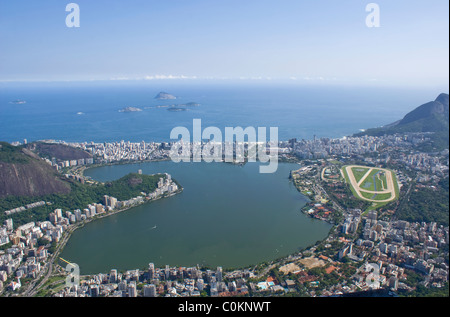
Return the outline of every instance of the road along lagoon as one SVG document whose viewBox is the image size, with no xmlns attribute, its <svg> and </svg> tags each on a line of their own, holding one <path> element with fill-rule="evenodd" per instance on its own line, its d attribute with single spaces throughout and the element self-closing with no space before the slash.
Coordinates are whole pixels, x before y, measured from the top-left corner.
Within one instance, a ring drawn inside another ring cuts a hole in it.
<svg viewBox="0 0 450 317">
<path fill-rule="evenodd" d="M 151 261 L 157 266 L 187 266 L 202 265 L 214 267 L 235 268 L 251 266 L 262 262 L 274 260 L 298 251 L 326 238 L 331 228 L 331 224 L 305 216 L 301 211 L 308 199 L 298 192 L 293 184 L 289 180 L 289 172 L 299 168 L 298 164 L 281 163 L 275 174 L 260 174 L 258 163 L 249 163 L 243 166 L 223 163 L 176 163 L 165 161 L 137 164 L 108 166 L 87 170 L 84 174 L 98 181 L 110 181 L 139 170 L 145 174 L 168 173 L 182 185 L 184 189 L 182 193 L 175 196 L 139 206 L 118 214 L 91 222 L 74 232 L 61 256 L 66 259 L 79 265 L 81 274 L 107 273 L 112 269 L 124 270 L 146 268 Z"/>
</svg>

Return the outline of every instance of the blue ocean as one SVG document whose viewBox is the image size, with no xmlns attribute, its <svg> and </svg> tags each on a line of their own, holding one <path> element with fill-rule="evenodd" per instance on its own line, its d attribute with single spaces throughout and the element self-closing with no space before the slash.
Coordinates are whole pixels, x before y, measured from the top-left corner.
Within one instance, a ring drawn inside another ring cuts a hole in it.
<svg viewBox="0 0 450 317">
<path fill-rule="evenodd" d="M 173 128 L 180 126 L 192 129 L 193 119 L 202 119 L 202 128 L 213 126 L 222 130 L 226 127 L 278 127 L 279 140 L 298 139 L 311 139 L 315 137 L 338 138 L 356 133 L 363 129 L 385 125 L 400 119 L 407 113 L 423 103 L 434 100 L 440 92 L 432 89 L 417 89 L 374 87 L 354 87 L 331 85 L 300 85 L 292 83 L 256 82 L 230 82 L 174 81 L 104 81 L 80 82 L 0 83 L 0 141 L 19 142 L 51 139 L 72 142 L 113 142 L 122 140 L 136 142 L 170 142 L 170 133 Z M 187 111 L 168 111 L 167 106 L 190 103 L 196 103 L 200 106 L 186 107 Z M 154 97 L 162 91 L 175 95 L 177 100 L 158 100 Z M 126 107 L 135 107 L 143 110 L 139 112 L 119 112 Z M 26 103 L 16 103 L 21 99 Z"/>
</svg>

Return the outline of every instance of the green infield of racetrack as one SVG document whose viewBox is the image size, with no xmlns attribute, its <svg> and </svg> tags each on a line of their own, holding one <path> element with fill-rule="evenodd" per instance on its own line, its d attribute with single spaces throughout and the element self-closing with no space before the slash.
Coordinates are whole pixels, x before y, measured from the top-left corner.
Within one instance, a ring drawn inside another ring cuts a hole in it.
<svg viewBox="0 0 450 317">
<path fill-rule="evenodd" d="M 374 210 L 393 202 L 399 198 L 399 188 L 395 172 L 389 169 L 383 169 L 390 171 L 392 175 L 394 185 L 395 197 L 392 201 L 386 202 L 373 202 L 371 206 L 368 210 Z M 391 198 L 391 194 L 378 194 L 374 197 L 375 194 L 369 193 L 361 192 L 361 194 L 364 198 L 376 200 L 383 200 Z M 346 169 L 347 166 L 343 166 L 341 170 L 344 176 L 346 182 L 349 186 L 352 192 L 355 197 L 361 200 L 366 200 L 361 198 L 351 184 Z M 358 168 L 352 168 L 353 173 L 358 172 L 359 180 L 354 173 L 357 183 L 369 169 L 371 167 L 360 167 Z M 370 179 L 372 183 L 370 188 L 363 188 L 364 183 L 360 185 L 362 189 L 370 190 L 374 191 L 373 176 L 381 169 L 375 168 L 375 170 L 370 173 L 366 179 L 368 180 Z M 382 176 L 380 181 L 377 177 L 376 179 L 377 183 L 377 188 L 381 188 L 381 182 L 383 182 L 386 188 L 386 176 Z M 362 171 L 354 171 L 357 169 L 362 169 Z"/>
<path fill-rule="evenodd" d="M 358 182 L 362 179 L 369 169 L 370 168 L 352 168 L 353 175 L 354 175 L 357 182 Z M 345 168 L 346 166 L 342 167 Z"/>
</svg>

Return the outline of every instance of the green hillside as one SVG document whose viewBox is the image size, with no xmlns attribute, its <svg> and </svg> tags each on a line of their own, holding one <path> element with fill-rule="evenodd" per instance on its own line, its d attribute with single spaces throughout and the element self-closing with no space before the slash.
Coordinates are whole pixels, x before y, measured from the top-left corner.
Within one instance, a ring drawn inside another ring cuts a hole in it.
<svg viewBox="0 0 450 317">
<path fill-rule="evenodd" d="M 356 134 L 356 136 L 368 135 L 373 136 L 377 136 L 388 135 L 397 133 L 418 132 L 433 132 L 430 136 L 431 142 L 425 146 L 424 150 L 441 150 L 449 147 L 449 95 L 443 93 L 438 96 L 435 101 L 428 102 L 418 107 L 406 115 L 403 119 L 391 124 L 378 128 L 368 129 L 367 131 Z"/>
<path fill-rule="evenodd" d="M 69 193 L 58 193 L 36 197 L 16 196 L 8 196 L 0 199 L 0 224 L 7 218 L 12 218 L 15 224 L 19 225 L 27 222 L 48 220 L 48 214 L 58 208 L 65 210 L 85 209 L 89 204 L 96 203 L 102 203 L 104 195 L 116 197 L 119 200 L 127 200 L 141 195 L 141 192 L 149 193 L 154 191 L 157 187 L 158 180 L 162 177 L 165 178 L 165 175 L 151 175 L 129 174 L 120 179 L 103 184 L 90 185 L 81 183 L 74 181 L 66 181 L 71 189 Z M 8 217 L 2 212 L 8 210 L 41 200 L 52 203 L 51 205 L 47 205 L 18 213 Z"/>
</svg>

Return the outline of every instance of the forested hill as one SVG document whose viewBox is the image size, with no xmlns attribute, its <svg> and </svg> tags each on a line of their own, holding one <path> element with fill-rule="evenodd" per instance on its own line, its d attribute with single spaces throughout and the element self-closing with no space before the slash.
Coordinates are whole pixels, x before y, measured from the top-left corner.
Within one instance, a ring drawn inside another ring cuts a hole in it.
<svg viewBox="0 0 450 317">
<path fill-rule="evenodd" d="M 433 101 L 424 104 L 416 108 L 404 116 L 404 118 L 398 121 L 379 128 L 368 129 L 367 131 L 356 134 L 356 136 L 368 135 L 375 136 L 379 136 L 387 134 L 414 132 L 432 132 L 431 141 L 432 143 L 430 148 L 441 150 L 449 147 L 449 95 L 445 93 L 442 93 Z"/>
</svg>

